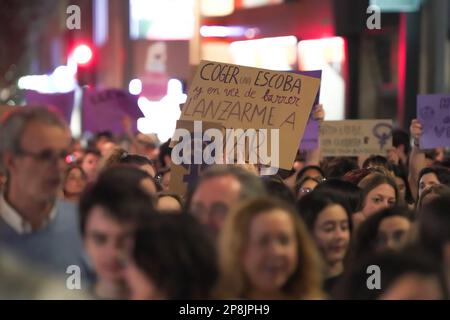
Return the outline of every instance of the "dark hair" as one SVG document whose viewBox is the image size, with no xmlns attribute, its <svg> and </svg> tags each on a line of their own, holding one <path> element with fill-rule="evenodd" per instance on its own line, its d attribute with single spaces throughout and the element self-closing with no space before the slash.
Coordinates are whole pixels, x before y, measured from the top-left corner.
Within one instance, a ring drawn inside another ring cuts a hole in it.
<svg viewBox="0 0 450 320">
<path fill-rule="evenodd" d="M 76 163 L 71 163 L 73 164 L 68 165 L 65 172 L 63 186 L 63 191 L 64 195 L 68 195 L 66 194 L 65 185 L 66 183 L 69 175 L 72 170 L 77 169 L 81 172 L 81 175 L 83 179 L 87 181 L 87 176 L 81 166 Z M 1 173 L 1 169 L 0 171 Z"/>
<path fill-rule="evenodd" d="M 87 188 L 81 197 L 79 208 L 80 214 L 80 226 L 82 234 L 84 234 L 86 225 L 91 209 L 98 205 L 104 207 L 108 213 L 114 219 L 121 222 L 131 222 L 138 223 L 142 220 L 145 220 L 148 215 L 155 212 L 152 197 L 141 188 L 140 182 L 144 179 L 150 176 L 138 168 L 122 166 L 124 167 L 113 167 L 105 170 L 93 185 Z"/>
<path fill-rule="evenodd" d="M 388 161 L 386 157 L 378 155 L 371 155 L 364 161 L 362 166 L 363 168 L 378 167 L 383 167 L 390 171 L 392 171 L 392 168 Z"/>
<path fill-rule="evenodd" d="M 294 195 L 289 187 L 285 185 L 285 184 L 281 178 L 277 176 L 263 176 L 261 179 L 266 189 L 267 193 L 292 205 L 295 203 L 295 199 Z"/>
<path fill-rule="evenodd" d="M 424 189 L 417 201 L 416 206 L 416 210 L 420 210 L 423 205 L 424 198 L 431 194 L 443 197 L 450 197 L 450 187 L 446 185 L 441 184 L 437 184 L 429 187 L 429 188 Z"/>
<path fill-rule="evenodd" d="M 352 223 L 351 214 L 347 205 L 347 204 L 343 198 L 335 194 L 325 191 L 317 191 L 315 190 L 311 193 L 306 195 L 297 201 L 296 206 L 299 213 L 305 222 L 311 233 L 314 229 L 315 223 L 320 213 L 327 207 L 331 205 L 337 204 L 343 207 L 347 215 L 349 225 L 350 233 L 352 230 Z"/>
<path fill-rule="evenodd" d="M 136 264 L 156 285 L 158 289 L 164 292 L 168 299 L 182 300 L 187 299 L 206 299 L 211 298 L 211 293 L 218 277 L 218 268 L 215 247 L 203 228 L 194 218 L 188 215 L 156 215 L 149 218 L 145 224 L 137 230 L 133 252 L 133 257 Z"/>
<path fill-rule="evenodd" d="M 306 171 L 311 170 L 315 170 L 319 172 L 322 177 L 325 177 L 323 170 L 318 166 L 314 165 L 309 165 L 304 167 L 298 172 L 298 173 L 296 177 L 296 182 L 297 182 L 302 179 L 306 172 Z"/>
<path fill-rule="evenodd" d="M 168 165 L 165 161 L 165 156 L 167 156 L 171 157 L 172 149 L 170 146 L 171 140 L 170 138 L 169 140 L 162 144 L 160 146 L 159 160 L 162 166 L 163 167 L 167 167 Z"/>
<path fill-rule="evenodd" d="M 298 199 L 300 190 L 305 182 L 311 180 L 316 182 L 318 186 L 318 183 L 319 185 L 321 181 L 315 178 L 307 176 L 305 176 L 295 184 L 294 189 L 294 194 L 297 199 Z"/>
<path fill-rule="evenodd" d="M 437 166 L 426 167 L 421 170 L 418 176 L 418 182 L 417 180 L 418 186 L 418 191 L 419 189 L 420 180 L 424 174 L 434 173 L 437 177 L 440 183 L 446 185 L 450 187 L 450 170 L 447 168 L 443 166 Z"/>
<path fill-rule="evenodd" d="M 326 177 L 329 178 L 336 178 L 340 179 L 348 172 L 359 168 L 356 159 L 348 157 L 337 157 L 330 159 L 325 159 L 322 166 Z"/>
<path fill-rule="evenodd" d="M 419 248 L 409 248 L 399 252 L 387 251 L 370 255 L 353 265 L 349 266 L 335 288 L 332 293 L 332 298 L 337 299 L 349 300 L 354 299 L 362 300 L 377 299 L 390 289 L 393 284 L 401 277 L 410 273 L 426 276 L 434 276 L 439 283 L 443 299 L 447 299 L 448 295 L 447 288 L 443 271 L 441 267 L 437 262 L 425 252 Z M 370 289 L 367 285 L 368 275 L 368 266 L 378 266 L 382 273 L 380 281 L 381 286 L 378 290 Z"/>
<path fill-rule="evenodd" d="M 352 214 L 358 211 L 361 205 L 361 189 L 356 185 L 350 182 L 341 180 L 340 179 L 332 178 L 333 179 L 328 179 L 318 184 L 314 190 L 318 192 L 326 192 L 333 193 L 337 195 L 345 201 L 350 212 Z"/>
<path fill-rule="evenodd" d="M 395 177 L 397 177 L 403 180 L 405 187 L 405 201 L 407 204 L 414 203 L 408 180 L 407 175 L 405 172 L 405 171 L 402 166 L 392 165 L 392 172 L 394 173 Z"/>
<path fill-rule="evenodd" d="M 370 216 L 360 224 L 356 231 L 351 245 L 350 254 L 348 262 L 353 263 L 360 260 L 363 257 L 374 252 L 377 237 L 380 224 L 385 218 L 397 216 L 406 218 L 411 222 L 413 222 L 415 213 L 406 207 L 400 206 L 396 206 L 394 207 L 386 208 Z"/>
<path fill-rule="evenodd" d="M 443 247 L 448 243 L 450 243 L 450 216 L 449 212 L 450 204 L 450 197 L 441 196 L 432 200 L 421 208 L 419 215 L 419 234 L 420 242 L 428 252 L 441 261 L 443 258 Z"/>
<path fill-rule="evenodd" d="M 394 129 L 392 133 L 392 142 L 393 146 L 397 148 L 401 145 L 404 145 L 404 151 L 406 155 L 408 155 L 410 151 L 410 137 L 408 133 L 404 130 L 400 129 Z"/>
</svg>

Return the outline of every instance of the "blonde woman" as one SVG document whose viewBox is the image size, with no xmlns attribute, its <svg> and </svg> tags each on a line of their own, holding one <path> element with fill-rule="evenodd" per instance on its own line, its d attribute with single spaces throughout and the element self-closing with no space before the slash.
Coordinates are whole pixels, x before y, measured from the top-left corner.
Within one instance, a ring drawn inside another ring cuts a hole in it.
<svg viewBox="0 0 450 320">
<path fill-rule="evenodd" d="M 230 299 L 317 299 L 323 297 L 321 290 L 322 283 L 320 258 L 313 242 L 309 237 L 307 229 L 294 210 L 287 205 L 271 198 L 256 198 L 246 203 L 228 216 L 221 234 L 219 254 L 220 258 L 221 277 L 217 293 L 219 298 Z"/>
</svg>

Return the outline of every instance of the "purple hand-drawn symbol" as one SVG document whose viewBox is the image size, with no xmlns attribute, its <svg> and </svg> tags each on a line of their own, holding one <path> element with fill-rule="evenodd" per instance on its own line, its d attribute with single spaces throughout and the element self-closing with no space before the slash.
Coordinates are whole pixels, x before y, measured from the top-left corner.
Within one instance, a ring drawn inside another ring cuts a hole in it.
<svg viewBox="0 0 450 320">
<path fill-rule="evenodd" d="M 380 146 L 380 150 L 382 150 L 387 141 L 392 135 L 392 127 L 390 124 L 384 123 L 380 123 L 376 125 L 375 125 L 373 129 L 373 134 L 378 140 Z"/>
<path fill-rule="evenodd" d="M 434 109 L 430 106 L 425 106 L 421 108 L 420 109 L 419 114 L 420 112 L 420 118 L 424 120 L 428 120 L 432 119 L 435 113 Z"/>
</svg>

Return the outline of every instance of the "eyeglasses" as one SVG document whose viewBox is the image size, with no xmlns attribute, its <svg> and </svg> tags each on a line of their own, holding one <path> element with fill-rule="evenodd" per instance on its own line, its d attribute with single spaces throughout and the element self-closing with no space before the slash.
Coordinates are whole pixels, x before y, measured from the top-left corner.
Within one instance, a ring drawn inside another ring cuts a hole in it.
<svg viewBox="0 0 450 320">
<path fill-rule="evenodd" d="M 305 194 L 309 193 L 313 191 L 313 189 L 309 188 L 300 188 L 299 191 L 300 194 Z"/>
<path fill-rule="evenodd" d="M 58 152 L 54 152 L 54 151 L 50 149 L 46 149 L 40 152 L 36 153 L 35 153 L 21 149 L 19 149 L 17 153 L 18 155 L 22 156 L 26 156 L 30 157 L 39 162 L 53 162 L 56 160 L 64 160 L 64 162 L 69 154 L 67 150 L 63 150 Z"/>
</svg>

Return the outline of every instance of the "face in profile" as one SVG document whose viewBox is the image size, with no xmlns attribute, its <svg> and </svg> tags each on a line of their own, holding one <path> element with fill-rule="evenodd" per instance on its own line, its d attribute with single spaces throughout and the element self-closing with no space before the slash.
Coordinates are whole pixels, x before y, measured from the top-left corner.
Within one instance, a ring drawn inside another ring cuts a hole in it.
<svg viewBox="0 0 450 320">
<path fill-rule="evenodd" d="M 391 216 L 383 219 L 380 224 L 378 229 L 376 245 L 377 249 L 381 251 L 388 249 L 395 250 L 399 250 L 405 246 L 409 241 L 410 231 L 412 226 L 411 222 L 407 218 L 400 216 Z"/>
<path fill-rule="evenodd" d="M 295 272 L 298 266 L 298 246 L 293 222 L 288 212 L 279 209 L 269 211 L 260 213 L 252 220 L 249 227 L 248 242 L 244 248 L 242 260 L 245 274 L 251 287 L 250 291 L 269 294 L 280 293 L 283 287 Z"/>
<path fill-rule="evenodd" d="M 315 223 L 313 233 L 314 239 L 326 262 L 330 265 L 337 263 L 342 262 L 346 254 L 348 248 L 350 237 L 349 221 L 348 216 L 344 208 L 338 204 L 333 204 L 328 206 L 320 212 Z"/>
<path fill-rule="evenodd" d="M 367 217 L 373 214 L 382 209 L 390 207 L 396 204 L 396 198 L 395 189 L 390 185 L 385 183 L 379 185 L 373 189 L 368 192 L 364 201 L 364 205 L 362 210 L 363 216 Z"/>
<path fill-rule="evenodd" d="M 86 251 L 100 280 L 117 281 L 123 278 L 124 259 L 128 256 L 132 248 L 132 239 L 134 227 L 131 223 L 123 223 L 116 220 L 111 217 L 106 208 L 96 205 L 90 211 L 86 222 L 84 240 Z"/>
</svg>

